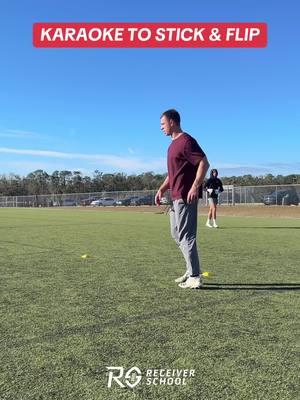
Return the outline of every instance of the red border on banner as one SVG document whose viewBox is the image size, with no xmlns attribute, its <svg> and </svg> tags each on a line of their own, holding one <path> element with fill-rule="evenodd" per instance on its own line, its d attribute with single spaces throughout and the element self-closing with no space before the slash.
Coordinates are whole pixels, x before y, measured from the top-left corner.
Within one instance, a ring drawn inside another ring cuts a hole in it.
<svg viewBox="0 0 300 400">
<path fill-rule="evenodd" d="M 267 46 L 267 23 L 261 23 L 142 23 L 101 23 L 37 23 L 33 24 L 33 45 L 38 48 L 263 48 Z"/>
</svg>

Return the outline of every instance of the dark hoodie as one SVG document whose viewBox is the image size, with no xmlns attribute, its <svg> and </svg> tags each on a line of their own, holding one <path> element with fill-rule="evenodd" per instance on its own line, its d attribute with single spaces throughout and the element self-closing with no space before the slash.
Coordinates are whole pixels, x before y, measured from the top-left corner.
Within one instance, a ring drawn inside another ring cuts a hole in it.
<svg viewBox="0 0 300 400">
<path fill-rule="evenodd" d="M 224 191 L 223 186 L 221 181 L 218 177 L 214 177 L 213 174 L 214 170 L 212 170 L 210 174 L 210 177 L 206 182 L 204 186 L 205 189 L 213 189 L 212 194 L 208 193 L 208 197 L 214 198 L 218 198 L 218 193 L 216 193 L 216 190 L 220 191 L 218 192 L 220 193 Z"/>
</svg>

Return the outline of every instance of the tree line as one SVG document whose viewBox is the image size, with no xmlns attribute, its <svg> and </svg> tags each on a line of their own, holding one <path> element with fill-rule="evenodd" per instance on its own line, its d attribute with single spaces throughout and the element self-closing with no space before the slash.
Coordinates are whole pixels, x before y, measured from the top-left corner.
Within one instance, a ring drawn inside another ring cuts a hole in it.
<svg viewBox="0 0 300 400">
<path fill-rule="evenodd" d="M 4 175 L 0 176 L 0 196 L 38 195 L 55 193 L 59 194 L 72 193 L 105 192 L 120 191 L 131 191 L 156 190 L 165 178 L 167 174 L 155 174 L 152 172 L 147 172 L 137 175 L 127 175 L 123 173 L 104 173 L 97 170 L 90 176 L 83 176 L 80 171 L 54 171 L 51 175 L 42 170 L 37 170 L 23 177 L 15 174 Z M 268 174 L 264 176 L 253 176 L 249 174 L 241 176 L 222 177 L 222 181 L 224 185 L 250 186 L 267 185 L 300 184 L 300 174 L 293 174 L 285 176 Z"/>
</svg>

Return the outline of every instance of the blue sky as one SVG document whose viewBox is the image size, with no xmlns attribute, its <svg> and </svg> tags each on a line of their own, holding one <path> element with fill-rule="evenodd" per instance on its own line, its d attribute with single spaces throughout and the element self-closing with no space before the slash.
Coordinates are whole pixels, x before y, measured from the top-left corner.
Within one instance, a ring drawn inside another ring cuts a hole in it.
<svg viewBox="0 0 300 400">
<path fill-rule="evenodd" d="M 212 167 L 218 167 L 221 176 L 251 173 L 256 175 L 300 173 L 300 87 L 299 2 L 288 0 L 283 2 L 263 1 L 209 1 L 173 0 L 144 2 L 140 1 L 61 0 L 25 1 L 10 0 L 1 4 L 0 45 L 0 174 L 16 173 L 23 175 L 37 169 L 43 169 L 50 173 L 57 169 L 80 170 L 85 174 L 91 174 L 96 169 L 103 172 L 122 172 L 129 174 L 149 171 L 166 172 L 166 152 L 170 141 L 160 130 L 160 113 L 166 109 L 175 107 L 181 113 L 183 129 L 196 138 L 206 153 Z M 32 46 L 32 25 L 36 22 L 267 22 L 269 45 L 264 49 L 37 49 Z"/>
</svg>

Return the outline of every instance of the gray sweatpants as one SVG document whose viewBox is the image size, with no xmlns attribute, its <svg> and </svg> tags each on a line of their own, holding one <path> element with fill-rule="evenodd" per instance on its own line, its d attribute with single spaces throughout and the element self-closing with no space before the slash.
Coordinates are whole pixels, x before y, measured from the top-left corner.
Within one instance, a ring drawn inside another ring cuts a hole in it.
<svg viewBox="0 0 300 400">
<path fill-rule="evenodd" d="M 169 212 L 170 216 L 170 221 L 171 235 L 179 247 L 183 255 L 186 262 L 186 272 L 188 276 L 197 276 L 201 273 L 196 241 L 197 231 L 197 210 L 198 202 L 187 204 L 183 199 L 173 200 L 173 204 Z"/>
</svg>

